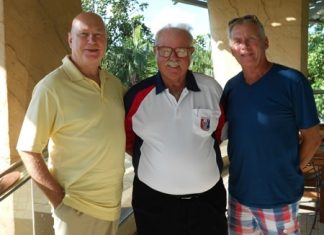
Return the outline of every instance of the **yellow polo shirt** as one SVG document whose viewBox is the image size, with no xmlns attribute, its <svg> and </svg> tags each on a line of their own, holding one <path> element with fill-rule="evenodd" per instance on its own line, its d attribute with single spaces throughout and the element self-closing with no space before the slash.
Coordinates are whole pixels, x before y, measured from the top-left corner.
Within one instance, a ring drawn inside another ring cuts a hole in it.
<svg viewBox="0 0 324 235">
<path fill-rule="evenodd" d="M 124 167 L 125 138 L 124 129 L 124 109 L 123 102 L 124 88 L 119 80 L 104 70 L 100 70 L 100 87 L 93 81 L 85 77 L 70 60 L 67 55 L 62 61 L 62 65 L 49 74 L 35 86 L 30 104 L 25 117 L 17 145 L 17 150 L 41 153 L 48 143 L 49 161 L 49 168 L 51 172 L 65 190 L 66 194 L 63 203 L 84 213 L 103 220 L 117 220 L 120 215 L 120 205 Z"/>
</svg>

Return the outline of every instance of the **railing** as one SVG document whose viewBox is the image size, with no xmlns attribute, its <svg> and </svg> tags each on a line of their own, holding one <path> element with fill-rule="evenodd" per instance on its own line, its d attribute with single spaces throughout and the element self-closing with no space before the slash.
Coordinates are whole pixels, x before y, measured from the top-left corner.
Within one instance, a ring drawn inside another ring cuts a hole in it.
<svg viewBox="0 0 324 235">
<path fill-rule="evenodd" d="M 324 90 L 315 90 L 312 92 L 316 95 L 320 94 L 324 94 Z"/>
<path fill-rule="evenodd" d="M 318 115 L 321 122 L 322 123 L 324 123 L 324 99 L 323 94 L 324 96 L 324 90 L 313 90 L 313 92 L 316 103 L 318 111 Z"/>
<path fill-rule="evenodd" d="M 51 210 L 46 198 L 40 190 L 35 185 L 32 181 L 25 168 L 22 161 L 17 161 L 6 170 L 0 174 L 0 235 L 50 235 L 54 234 L 53 229 L 53 223 L 50 211 Z M 125 161 L 126 171 L 124 179 L 124 189 L 122 201 L 122 209 L 119 228 L 118 235 L 135 235 L 136 229 L 129 197 L 131 189 L 131 185 L 133 174 L 130 158 L 126 156 Z M 8 179 L 12 176 L 18 176 L 17 180 Z M 11 182 L 10 186 L 6 185 Z"/>
<path fill-rule="evenodd" d="M 20 176 L 18 180 L 13 184 L 9 186 L 3 185 L 0 189 L 3 188 L 6 190 L 0 190 L 0 202 L 10 195 L 15 191 L 25 184 L 30 178 L 30 177 L 26 172 L 24 169 L 23 163 L 22 163 L 21 159 L 13 164 L 6 170 L 0 174 L 0 186 L 3 182 L 2 180 L 7 176 L 11 174 L 11 173 L 18 172 L 20 173 Z"/>
</svg>

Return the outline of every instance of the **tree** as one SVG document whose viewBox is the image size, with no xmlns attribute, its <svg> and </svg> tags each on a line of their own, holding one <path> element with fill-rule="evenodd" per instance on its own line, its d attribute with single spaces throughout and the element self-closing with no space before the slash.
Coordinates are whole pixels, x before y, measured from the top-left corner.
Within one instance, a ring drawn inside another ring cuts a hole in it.
<svg viewBox="0 0 324 235">
<path fill-rule="evenodd" d="M 124 84 L 130 85 L 150 75 L 150 71 L 154 69 L 151 62 L 153 54 L 151 46 L 153 42 L 153 36 L 150 30 L 143 22 L 143 16 L 141 14 L 148 4 L 146 3 L 139 4 L 137 0 L 82 0 L 82 8 L 86 11 L 94 12 L 100 15 L 105 21 L 108 35 L 107 48 L 108 48 L 105 56 L 103 59 L 102 67 L 108 70 L 121 79 Z"/>
<path fill-rule="evenodd" d="M 193 55 L 192 63 L 191 68 L 194 72 L 198 72 L 203 73 L 207 75 L 213 76 L 213 66 L 211 56 L 211 51 L 210 34 L 206 35 L 198 35 L 194 40 L 195 51 Z"/>
<path fill-rule="evenodd" d="M 142 13 L 148 5 L 147 3 L 139 4 L 137 0 L 82 0 L 82 8 L 86 11 L 94 12 L 100 15 L 105 21 L 108 36 L 107 51 L 102 63 L 102 67 L 108 70 L 119 78 L 125 84 L 129 86 L 134 84 L 156 73 L 157 69 L 153 52 L 153 36 L 149 28 L 143 23 L 144 19 Z M 199 72 L 213 76 L 211 53 L 210 35 L 199 35 L 194 39 L 195 49 L 193 56 L 191 68 L 194 72 Z"/>
<path fill-rule="evenodd" d="M 320 119 L 324 122 L 324 101 L 323 97 L 324 85 L 324 31 L 324 24 L 316 24 L 315 26 L 311 27 L 309 31 L 308 50 L 308 75 L 313 89 L 315 94 L 315 99 Z M 317 92 L 320 94 L 316 94 Z"/>
<path fill-rule="evenodd" d="M 153 44 L 151 40 L 145 38 L 141 25 L 137 25 L 133 30 L 131 37 L 127 37 L 122 40 L 120 45 L 116 45 L 108 50 L 108 54 L 104 61 L 104 62 L 113 74 L 114 74 L 121 79 L 123 83 L 129 86 L 133 85 L 151 75 L 156 71 L 156 67 L 154 63 L 154 58 L 152 46 Z"/>
</svg>

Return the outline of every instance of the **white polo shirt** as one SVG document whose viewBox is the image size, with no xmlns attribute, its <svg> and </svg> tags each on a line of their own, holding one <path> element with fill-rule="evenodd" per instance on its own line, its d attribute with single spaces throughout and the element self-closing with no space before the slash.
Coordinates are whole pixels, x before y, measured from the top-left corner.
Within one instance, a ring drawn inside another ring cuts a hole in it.
<svg viewBox="0 0 324 235">
<path fill-rule="evenodd" d="M 222 92 L 220 85 L 213 78 L 200 74 L 194 74 L 189 71 L 187 77 L 187 84 L 177 102 L 174 97 L 164 85 L 159 73 L 131 88 L 125 97 L 126 119 L 127 149 L 133 153 L 136 175 L 143 183 L 156 190 L 165 193 L 177 195 L 200 193 L 206 191 L 215 185 L 220 177 L 220 171 L 217 163 L 221 158 L 216 136 L 216 130 L 222 113 L 219 104 Z"/>
</svg>

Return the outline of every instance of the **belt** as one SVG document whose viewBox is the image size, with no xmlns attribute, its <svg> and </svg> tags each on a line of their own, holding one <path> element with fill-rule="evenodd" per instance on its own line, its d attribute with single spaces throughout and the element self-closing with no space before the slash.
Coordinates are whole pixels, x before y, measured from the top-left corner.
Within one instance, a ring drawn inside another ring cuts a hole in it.
<svg viewBox="0 0 324 235">
<path fill-rule="evenodd" d="M 142 191 L 146 191 L 150 193 L 151 194 L 155 194 L 153 195 L 161 197 L 172 198 L 182 200 L 187 200 L 196 199 L 204 195 L 208 194 L 209 191 L 213 189 L 213 188 L 208 190 L 204 192 L 198 193 L 189 194 L 179 195 L 173 194 L 169 194 L 159 191 L 156 190 L 146 185 L 146 184 L 139 180 L 137 176 L 135 176 L 134 181 L 134 187 L 136 192 Z"/>
<path fill-rule="evenodd" d="M 196 193 L 198 194 L 194 194 L 180 195 L 169 195 L 171 196 L 178 199 L 183 200 L 189 200 L 198 198 L 204 194 L 202 193 Z"/>
</svg>

